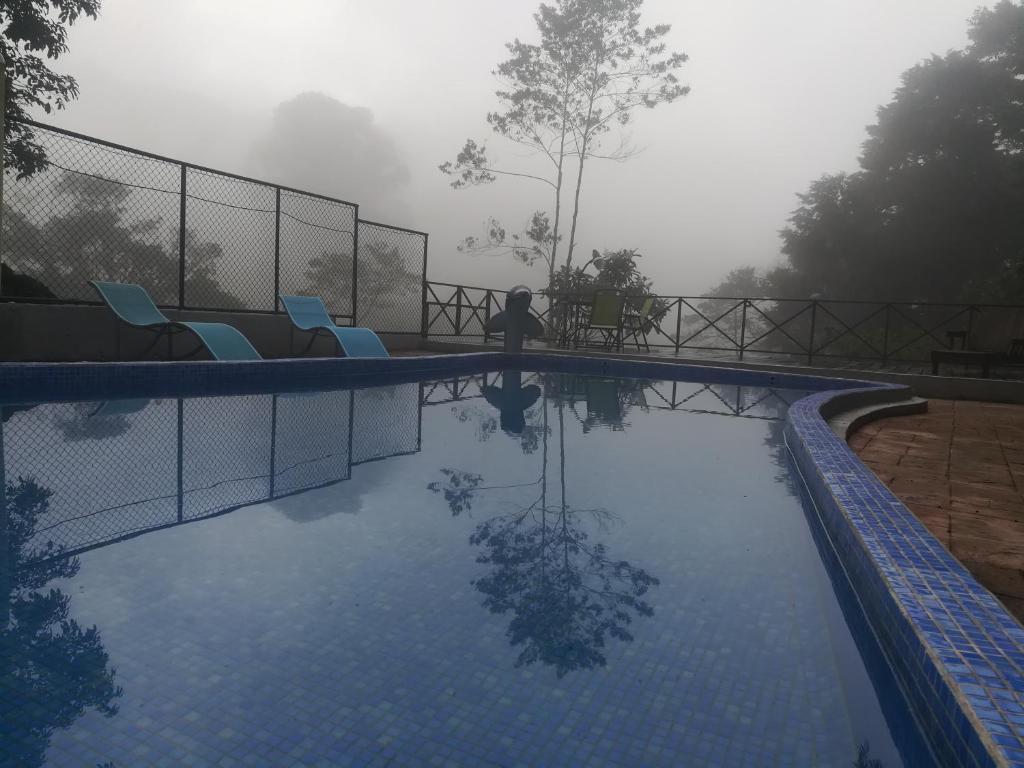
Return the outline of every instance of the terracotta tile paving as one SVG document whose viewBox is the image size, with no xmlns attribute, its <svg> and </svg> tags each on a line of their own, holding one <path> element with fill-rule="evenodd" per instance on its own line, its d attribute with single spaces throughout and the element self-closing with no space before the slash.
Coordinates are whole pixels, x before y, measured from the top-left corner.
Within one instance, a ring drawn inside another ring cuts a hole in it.
<svg viewBox="0 0 1024 768">
<path fill-rule="evenodd" d="M 1024 622 L 1024 406 L 958 401 L 930 400 L 928 414 L 882 419 L 862 427 L 848 441 L 853 449 L 956 557 L 1020 619 Z"/>
</svg>

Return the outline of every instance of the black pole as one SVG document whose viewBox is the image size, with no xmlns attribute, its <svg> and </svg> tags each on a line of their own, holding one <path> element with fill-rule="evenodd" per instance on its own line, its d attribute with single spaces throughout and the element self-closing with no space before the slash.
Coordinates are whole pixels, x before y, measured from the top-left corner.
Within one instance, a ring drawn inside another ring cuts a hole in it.
<svg viewBox="0 0 1024 768">
<path fill-rule="evenodd" d="M 417 434 L 417 453 L 422 449 L 422 427 L 423 405 L 425 386 L 423 382 L 420 382 L 418 386 L 418 411 Z"/>
<path fill-rule="evenodd" d="M 429 321 L 428 304 L 427 268 L 428 256 L 428 235 L 424 233 L 423 248 L 422 271 L 422 290 L 421 313 L 421 339 L 425 343 L 428 336 L 428 325 Z"/>
<path fill-rule="evenodd" d="M 359 214 L 359 208 L 357 204 L 355 207 L 355 222 L 353 240 L 352 290 L 351 301 L 352 306 L 351 315 L 351 326 L 357 326 L 358 286 L 358 270 L 359 236 L 360 225 Z"/>
<path fill-rule="evenodd" d="M 681 313 L 682 299 L 676 299 L 677 311 L 677 316 L 675 334 L 676 334 L 675 345 L 675 354 L 678 356 L 680 350 L 681 328 Z"/>
<path fill-rule="evenodd" d="M 187 165 L 182 163 L 180 173 L 180 203 L 179 226 L 179 266 L 178 287 L 179 291 L 178 308 L 183 309 L 185 305 L 185 259 L 186 237 L 186 211 L 187 189 Z"/>
<path fill-rule="evenodd" d="M 461 328 L 462 300 L 463 290 L 461 286 L 456 289 L 455 325 L 455 336 L 461 335 Z"/>
<path fill-rule="evenodd" d="M 739 359 L 742 360 L 745 346 L 745 336 L 748 300 L 743 298 L 743 300 L 741 319 L 740 339 L 739 348 Z"/>
<path fill-rule="evenodd" d="M 281 188 L 277 187 L 275 193 L 275 232 L 274 255 L 274 287 L 273 310 L 277 313 L 280 290 L 280 233 L 281 211 Z"/>
<path fill-rule="evenodd" d="M 0 109 L 0 218 L 2 218 L 3 200 L 3 152 L 5 144 L 4 137 L 6 136 L 3 109 Z M 6 62 L 2 55 L 0 55 L 0 105 L 6 105 L 7 80 L 6 73 Z M 0 275 L 2 275 L 2 255 L 3 251 L 0 247 Z M 2 279 L 0 279 L 0 295 L 3 295 Z M 0 226 L 0 233 L 2 233 L 2 226 Z M 4 624 L 0 626 L 6 626 L 6 621 Z"/>
</svg>

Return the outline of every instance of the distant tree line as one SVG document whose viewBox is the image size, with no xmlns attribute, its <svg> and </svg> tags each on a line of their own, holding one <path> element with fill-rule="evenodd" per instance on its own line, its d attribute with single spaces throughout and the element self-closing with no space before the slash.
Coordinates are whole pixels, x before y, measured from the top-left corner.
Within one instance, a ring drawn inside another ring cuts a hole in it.
<svg viewBox="0 0 1024 768">
<path fill-rule="evenodd" d="M 168 302 L 177 295 L 179 276 L 178 226 L 165 226 L 160 218 L 131 219 L 128 211 L 132 190 L 118 183 L 86 175 L 63 172 L 54 184 L 50 218 L 37 224 L 24 213 L 5 204 L 3 210 L 2 259 L 4 266 L 4 294 L 48 298 L 83 298 L 86 279 L 136 282 L 146 287 L 157 301 Z M 216 267 L 224 252 L 219 244 L 199 240 L 194 230 L 185 229 L 186 288 L 199 301 L 210 306 L 227 309 L 242 307 L 242 301 L 218 283 Z"/>
<path fill-rule="evenodd" d="M 749 296 L 847 298 L 879 300 L 1020 302 L 1024 297 L 1024 41 L 1024 5 L 1004 0 L 990 9 L 979 10 L 971 20 L 969 47 L 931 58 L 905 72 L 892 102 L 878 110 L 878 123 L 869 127 L 858 172 L 826 175 L 812 183 L 781 233 L 785 264 L 763 272 L 747 266 L 733 271 L 711 293 L 722 296 Z"/>
</svg>

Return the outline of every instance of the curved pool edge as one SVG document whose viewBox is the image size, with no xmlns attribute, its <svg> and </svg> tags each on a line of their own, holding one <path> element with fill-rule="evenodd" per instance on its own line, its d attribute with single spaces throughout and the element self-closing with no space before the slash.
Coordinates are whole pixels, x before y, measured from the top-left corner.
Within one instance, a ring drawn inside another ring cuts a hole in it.
<svg viewBox="0 0 1024 768">
<path fill-rule="evenodd" d="M 835 433 L 826 420 L 848 408 L 908 395 L 909 389 L 890 385 L 818 392 L 800 400 L 788 410 L 785 426 L 786 443 L 849 579 L 931 747 L 944 764 L 979 766 L 1024 765 L 1024 629 L 878 478 Z"/>
<path fill-rule="evenodd" d="M 213 393 L 240 394 L 274 391 L 279 392 L 355 384 L 359 386 L 406 382 L 431 375 L 439 376 L 506 369 L 649 378 L 757 386 L 782 386 L 793 389 L 818 390 L 870 386 L 872 382 L 705 365 L 690 365 L 676 361 L 641 361 L 544 353 L 476 352 L 380 358 L 297 358 L 248 361 L 125 361 L 40 363 L 0 362 L 0 403 L 39 402 L 61 399 L 108 399 L 113 397 L 164 396 L 187 396 Z"/>
</svg>

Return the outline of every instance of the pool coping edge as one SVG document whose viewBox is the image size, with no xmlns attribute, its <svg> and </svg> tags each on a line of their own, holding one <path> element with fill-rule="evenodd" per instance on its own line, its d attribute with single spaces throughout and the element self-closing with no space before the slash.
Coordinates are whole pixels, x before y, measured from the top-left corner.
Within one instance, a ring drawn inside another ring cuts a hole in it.
<svg viewBox="0 0 1024 768">
<path fill-rule="evenodd" d="M 854 453 L 828 422 L 847 410 L 909 398 L 909 388 L 893 385 L 876 385 L 854 389 L 818 392 L 801 399 L 788 410 L 784 430 L 787 446 L 874 630 L 931 747 L 949 765 L 1004 766 L 1024 764 L 1024 629 Z"/>
</svg>

